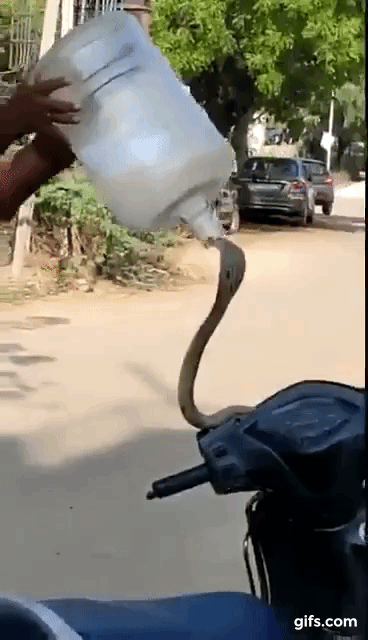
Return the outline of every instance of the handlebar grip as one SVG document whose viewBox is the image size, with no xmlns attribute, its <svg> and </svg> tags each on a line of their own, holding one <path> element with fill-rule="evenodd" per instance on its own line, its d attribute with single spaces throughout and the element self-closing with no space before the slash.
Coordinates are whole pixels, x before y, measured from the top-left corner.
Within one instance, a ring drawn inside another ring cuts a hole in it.
<svg viewBox="0 0 368 640">
<path fill-rule="evenodd" d="M 148 492 L 146 498 L 150 500 L 157 498 L 162 498 L 170 496 L 195 487 L 210 481 L 210 476 L 207 464 L 205 463 L 179 473 L 165 478 L 164 478 L 153 483 L 151 491 Z"/>
</svg>

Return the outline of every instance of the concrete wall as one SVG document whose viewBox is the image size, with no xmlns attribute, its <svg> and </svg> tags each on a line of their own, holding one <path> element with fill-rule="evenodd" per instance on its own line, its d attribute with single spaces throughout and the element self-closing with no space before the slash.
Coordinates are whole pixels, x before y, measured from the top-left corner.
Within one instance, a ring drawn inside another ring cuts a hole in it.
<svg viewBox="0 0 368 640">
<path fill-rule="evenodd" d="M 260 148 L 259 155 L 279 157 L 294 157 L 297 153 L 297 144 L 284 144 L 279 145 L 265 145 Z"/>
</svg>

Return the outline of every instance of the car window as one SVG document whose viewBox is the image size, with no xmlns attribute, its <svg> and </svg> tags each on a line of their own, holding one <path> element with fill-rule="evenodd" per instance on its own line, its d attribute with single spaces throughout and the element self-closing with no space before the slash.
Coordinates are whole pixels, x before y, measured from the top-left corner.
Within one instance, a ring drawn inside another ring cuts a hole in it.
<svg viewBox="0 0 368 640">
<path fill-rule="evenodd" d="M 312 176 L 322 176 L 328 174 L 326 166 L 321 163 L 317 163 L 309 162 L 307 163 L 303 163 L 307 170 L 307 174 L 312 174 Z"/>
<path fill-rule="evenodd" d="M 310 163 L 303 163 L 302 166 L 302 171 L 303 177 L 307 180 L 308 180 L 311 173 L 311 168 L 309 164 Z"/>
<path fill-rule="evenodd" d="M 254 171 L 258 171 L 261 172 L 266 170 L 266 166 L 264 161 L 259 159 L 257 159 L 249 158 L 245 163 L 243 167 L 242 174 L 247 175 L 251 175 Z"/>
<path fill-rule="evenodd" d="M 299 173 L 297 163 L 294 161 L 285 161 L 283 162 L 270 163 L 269 170 L 269 177 L 271 180 L 297 178 Z"/>
<path fill-rule="evenodd" d="M 295 160 L 285 159 L 265 159 L 249 158 L 243 166 L 242 177 L 250 178 L 250 177 L 255 176 L 261 179 L 264 178 L 270 180 L 287 180 L 297 178 L 299 174 L 298 164 Z"/>
</svg>

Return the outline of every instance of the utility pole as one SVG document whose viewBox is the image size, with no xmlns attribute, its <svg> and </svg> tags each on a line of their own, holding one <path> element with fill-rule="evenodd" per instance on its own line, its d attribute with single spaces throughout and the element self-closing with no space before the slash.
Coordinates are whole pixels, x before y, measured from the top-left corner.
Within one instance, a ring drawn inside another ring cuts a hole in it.
<svg viewBox="0 0 368 640">
<path fill-rule="evenodd" d="M 16 281 L 20 278 L 26 257 L 29 252 L 32 224 L 33 213 L 35 201 L 35 195 L 31 195 L 19 208 L 12 263 L 12 276 Z M 60 0 L 47 0 L 45 9 L 41 42 L 39 56 L 39 58 L 43 56 L 53 44 L 55 39 Z M 68 0 L 72 3 L 74 0 Z"/>
<path fill-rule="evenodd" d="M 331 155 L 333 143 L 333 133 L 334 111 L 334 92 L 332 92 L 331 102 L 330 102 L 329 125 L 328 133 L 329 135 L 328 139 L 327 158 L 327 170 L 330 171 L 331 165 Z"/>
<path fill-rule="evenodd" d="M 61 38 L 72 29 L 74 25 L 74 0 L 61 0 Z"/>
<path fill-rule="evenodd" d="M 43 26 L 40 49 L 38 58 L 40 58 L 50 49 L 54 42 L 56 34 L 57 21 L 59 12 L 60 0 L 47 0 L 44 15 Z"/>
<path fill-rule="evenodd" d="M 61 36 L 63 37 L 74 25 L 74 0 L 47 0 L 45 10 L 41 43 L 39 54 L 39 59 L 49 50 L 55 41 L 57 22 L 61 2 Z M 12 265 L 12 275 L 14 279 L 18 279 L 21 275 L 25 259 L 29 251 L 32 223 L 33 212 L 35 201 L 35 197 L 33 194 L 19 209 Z M 149 35 L 150 31 L 152 8 L 153 0 L 125 0 L 124 5 L 124 9 L 134 15 L 138 20 L 147 34 Z"/>
</svg>

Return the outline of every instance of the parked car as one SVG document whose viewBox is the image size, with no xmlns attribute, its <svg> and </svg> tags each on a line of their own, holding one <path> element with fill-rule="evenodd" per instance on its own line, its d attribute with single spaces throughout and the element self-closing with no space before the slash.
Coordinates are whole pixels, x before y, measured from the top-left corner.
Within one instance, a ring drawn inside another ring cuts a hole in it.
<svg viewBox="0 0 368 640">
<path fill-rule="evenodd" d="M 325 215 L 331 215 L 334 201 L 334 186 L 333 179 L 324 162 L 318 160 L 307 158 L 302 158 L 302 161 L 307 170 L 307 173 L 311 175 L 312 183 L 315 193 L 315 204 L 321 206 L 322 210 Z"/>
<path fill-rule="evenodd" d="M 362 178 L 365 178 L 366 172 L 367 151 L 364 143 L 360 141 L 353 141 L 345 150 L 343 157 L 343 166 L 348 172 L 352 180 L 357 181 Z"/>
<path fill-rule="evenodd" d="M 298 158 L 280 158 L 256 156 L 248 159 L 237 177 L 232 178 L 232 182 L 238 187 L 238 202 L 240 217 L 245 217 L 247 211 L 260 212 L 266 211 L 295 219 L 304 225 L 313 223 L 315 207 L 315 195 L 311 176 L 308 172 L 302 160 Z"/>
</svg>

